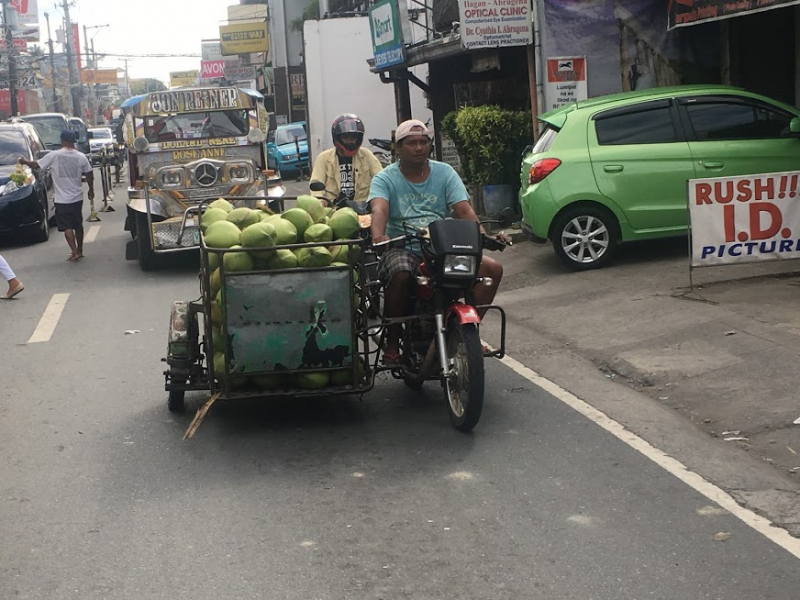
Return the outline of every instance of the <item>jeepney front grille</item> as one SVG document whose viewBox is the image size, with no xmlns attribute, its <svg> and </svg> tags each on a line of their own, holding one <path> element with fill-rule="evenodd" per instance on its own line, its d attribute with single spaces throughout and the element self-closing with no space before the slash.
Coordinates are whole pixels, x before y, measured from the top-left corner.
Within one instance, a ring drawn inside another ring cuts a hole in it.
<svg viewBox="0 0 800 600">
<path fill-rule="evenodd" d="M 181 225 L 181 221 L 168 221 L 170 222 L 154 223 L 153 225 L 154 245 L 156 249 L 165 249 L 188 248 L 199 246 L 199 228 L 195 225 L 189 225 L 188 222 L 179 245 L 178 241 Z"/>
</svg>

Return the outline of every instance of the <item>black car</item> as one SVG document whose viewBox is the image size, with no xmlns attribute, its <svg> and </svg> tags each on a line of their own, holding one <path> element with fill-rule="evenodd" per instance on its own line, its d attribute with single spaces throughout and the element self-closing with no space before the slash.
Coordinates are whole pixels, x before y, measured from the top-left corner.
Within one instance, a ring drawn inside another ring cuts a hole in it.
<svg viewBox="0 0 800 600">
<path fill-rule="evenodd" d="M 27 124 L 22 124 L 0 124 L 0 235 L 22 231 L 31 236 L 34 241 L 43 242 L 48 240 L 50 222 L 54 215 L 54 207 L 52 193 L 52 184 L 49 173 L 22 167 L 27 179 L 20 185 L 10 179 L 17 167 L 20 156 L 32 161 L 41 158 L 47 151 L 35 130 Z"/>
</svg>

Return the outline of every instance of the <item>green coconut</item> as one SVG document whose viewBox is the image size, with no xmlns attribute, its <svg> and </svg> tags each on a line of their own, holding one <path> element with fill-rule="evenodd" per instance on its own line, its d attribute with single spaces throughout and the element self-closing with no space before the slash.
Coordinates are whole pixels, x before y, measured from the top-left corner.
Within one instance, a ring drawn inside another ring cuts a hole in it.
<svg viewBox="0 0 800 600">
<path fill-rule="evenodd" d="M 328 372 L 310 372 L 306 373 L 297 373 L 294 378 L 295 385 L 302 389 L 313 390 L 323 388 L 328 385 L 330 378 Z"/>
<path fill-rule="evenodd" d="M 217 353 L 224 353 L 227 344 L 222 330 L 216 327 L 213 327 L 211 333 L 213 350 Z"/>
<path fill-rule="evenodd" d="M 223 264 L 226 272 L 236 272 L 251 271 L 254 267 L 253 259 L 247 252 L 228 252 L 223 257 Z M 232 246 L 232 249 L 242 248 L 242 246 Z"/>
<path fill-rule="evenodd" d="M 280 249 L 273 252 L 272 256 L 268 258 L 265 262 L 264 268 L 271 270 L 288 269 L 298 267 L 298 258 L 296 254 L 288 249 Z"/>
<path fill-rule="evenodd" d="M 200 226 L 202 231 L 205 232 L 208 227 L 215 222 L 226 220 L 228 213 L 224 210 L 220 208 L 209 208 L 202 214 Z"/>
<path fill-rule="evenodd" d="M 218 268 L 212 272 L 209 278 L 210 291 L 212 296 L 216 296 L 221 289 L 221 274 Z"/>
<path fill-rule="evenodd" d="M 350 367 L 336 371 L 330 372 L 330 383 L 335 386 L 353 385 L 353 371 Z M 359 357 L 356 368 L 356 373 L 358 381 L 362 379 L 365 371 L 363 358 Z"/>
<path fill-rule="evenodd" d="M 214 370 L 216 375 L 219 380 L 225 375 L 225 357 L 224 353 L 220 352 L 215 352 L 213 359 Z"/>
<path fill-rule="evenodd" d="M 276 235 L 276 245 L 283 245 L 296 244 L 298 237 L 298 232 L 296 227 L 290 220 L 283 219 L 279 216 L 276 220 L 269 221 L 275 229 Z"/>
<path fill-rule="evenodd" d="M 272 214 L 262 211 L 261 212 L 260 216 L 261 222 L 265 222 L 272 221 L 282 218 L 280 214 Z"/>
<path fill-rule="evenodd" d="M 314 223 L 318 223 L 326 216 L 326 212 L 319 198 L 309 195 L 300 195 L 297 199 L 297 207 L 303 210 L 309 214 L 314 222 Z"/>
<path fill-rule="evenodd" d="M 346 245 L 341 245 L 337 246 L 332 246 L 328 248 L 333 258 L 333 262 L 349 263 L 350 246 Z"/>
<path fill-rule="evenodd" d="M 255 211 L 246 207 L 233 209 L 227 216 L 227 220 L 230 222 L 235 224 L 240 230 L 244 230 L 251 225 L 259 223 L 261 219 L 260 215 L 260 211 Z"/>
<path fill-rule="evenodd" d="M 311 226 L 304 232 L 304 241 L 307 243 L 312 243 L 329 242 L 333 240 L 333 230 L 327 225 L 319 223 Z"/>
<path fill-rule="evenodd" d="M 208 257 L 209 267 L 212 271 L 218 268 L 220 263 L 219 255 L 213 252 L 209 252 Z"/>
<path fill-rule="evenodd" d="M 211 321 L 214 326 L 218 328 L 222 327 L 224 320 L 224 315 L 220 304 L 216 302 L 211 302 Z"/>
<path fill-rule="evenodd" d="M 330 226 L 334 233 L 336 239 L 354 239 L 357 235 L 360 229 L 360 225 L 357 214 L 351 208 L 344 208 L 336 211 L 330 218 Z"/>
<path fill-rule="evenodd" d="M 234 208 L 232 204 L 223 198 L 220 198 L 209 204 L 209 208 L 214 209 L 223 209 L 226 213 L 230 213 Z"/>
<path fill-rule="evenodd" d="M 228 248 L 240 244 L 241 232 L 235 224 L 226 220 L 224 221 L 218 221 L 210 225 L 205 232 L 205 242 L 207 246 L 214 248 Z"/>
<path fill-rule="evenodd" d="M 302 238 L 306 230 L 314 224 L 311 216 L 305 210 L 298 208 L 293 208 L 282 213 L 281 218 L 291 222 L 296 227 L 298 239 Z"/>
<path fill-rule="evenodd" d="M 276 232 L 273 223 L 269 222 L 260 222 L 256 224 L 248 227 L 242 234 L 242 245 L 248 249 L 259 248 L 270 248 L 276 244 Z M 250 252 L 251 255 L 266 258 L 272 254 L 271 250 L 260 252 Z"/>
<path fill-rule="evenodd" d="M 302 248 L 297 251 L 298 265 L 303 268 L 328 267 L 332 262 L 332 256 L 325 247 L 311 247 L 309 248 Z"/>
</svg>

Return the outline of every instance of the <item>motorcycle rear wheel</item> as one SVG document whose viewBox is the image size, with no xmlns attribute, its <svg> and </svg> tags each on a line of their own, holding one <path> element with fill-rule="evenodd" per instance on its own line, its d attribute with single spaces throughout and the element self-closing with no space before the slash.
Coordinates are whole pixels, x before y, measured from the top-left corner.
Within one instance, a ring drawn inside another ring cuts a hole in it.
<svg viewBox="0 0 800 600">
<path fill-rule="evenodd" d="M 482 413 L 484 401 L 484 360 L 480 338 L 477 326 L 473 324 L 456 324 L 447 331 L 447 356 L 453 363 L 453 376 L 445 380 L 445 393 L 450 420 L 455 428 L 463 432 L 470 432 L 478 423 Z"/>
</svg>

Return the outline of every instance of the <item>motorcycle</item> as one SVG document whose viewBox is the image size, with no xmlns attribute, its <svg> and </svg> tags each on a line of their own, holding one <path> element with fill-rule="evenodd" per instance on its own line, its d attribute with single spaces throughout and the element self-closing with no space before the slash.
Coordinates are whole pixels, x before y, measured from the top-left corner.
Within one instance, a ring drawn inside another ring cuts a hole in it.
<svg viewBox="0 0 800 600">
<path fill-rule="evenodd" d="M 388 139 L 370 138 L 369 143 L 374 147 L 379 149 L 373 151 L 374 156 L 378 159 L 382 166 L 384 168 L 388 166 L 393 162 L 392 151 L 392 141 Z"/>
<path fill-rule="evenodd" d="M 416 242 L 421 245 L 423 259 L 414 278 L 414 288 L 411 294 L 412 307 L 409 318 L 383 319 L 384 327 L 395 324 L 403 324 L 401 340 L 403 361 L 399 366 L 391 368 L 392 375 L 413 389 L 420 388 L 427 380 L 439 380 L 443 388 L 451 421 L 461 431 L 470 431 L 479 423 L 484 403 L 484 357 L 502 358 L 505 354 L 506 315 L 501 307 L 495 305 L 477 306 L 475 299 L 475 286 L 492 285 L 491 281 L 478 275 L 484 249 L 502 252 L 508 244 L 481 233 L 478 222 L 443 218 L 432 223 L 426 231 L 406 225 L 406 234 L 372 245 L 378 249 L 390 244 Z M 501 339 L 499 349 L 484 352 L 479 333 L 480 320 L 479 310 L 498 312 L 501 320 Z"/>
</svg>

